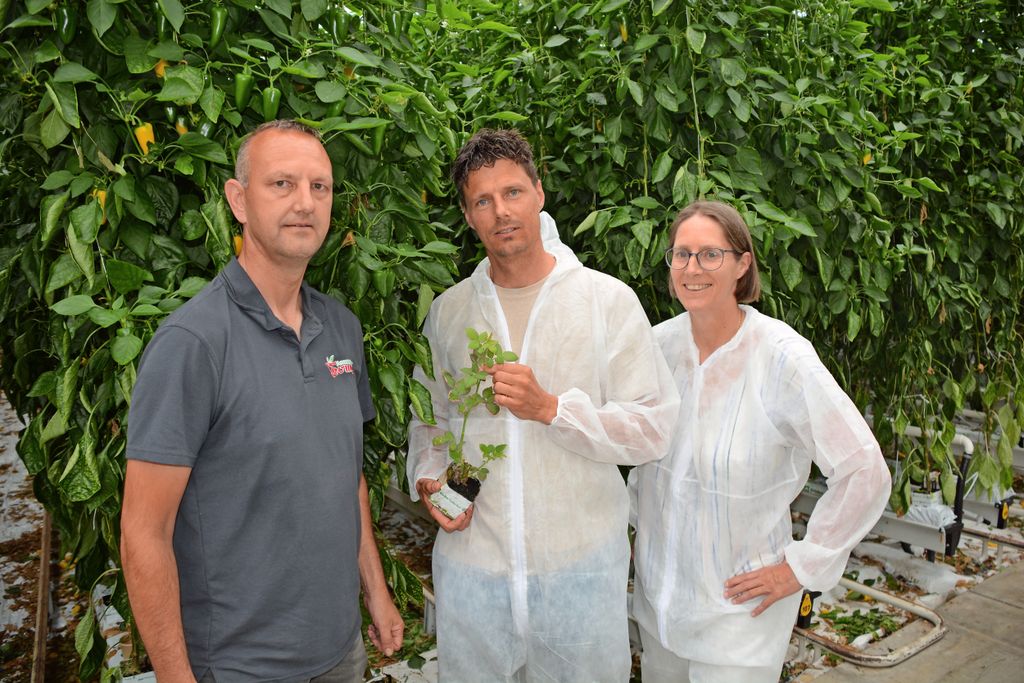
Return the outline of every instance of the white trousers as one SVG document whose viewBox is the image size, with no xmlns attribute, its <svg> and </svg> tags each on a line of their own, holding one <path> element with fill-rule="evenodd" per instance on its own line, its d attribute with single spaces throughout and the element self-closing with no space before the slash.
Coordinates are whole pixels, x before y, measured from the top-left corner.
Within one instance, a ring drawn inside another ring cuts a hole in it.
<svg viewBox="0 0 1024 683">
<path fill-rule="evenodd" d="M 710 664 L 694 660 L 684 659 L 663 647 L 656 637 L 641 626 L 639 627 L 642 648 L 641 659 L 641 679 L 643 683 L 723 683 L 778 683 L 782 662 L 777 666 L 749 667 Z M 728 643 L 723 643 L 722 647 L 728 647 Z"/>
</svg>

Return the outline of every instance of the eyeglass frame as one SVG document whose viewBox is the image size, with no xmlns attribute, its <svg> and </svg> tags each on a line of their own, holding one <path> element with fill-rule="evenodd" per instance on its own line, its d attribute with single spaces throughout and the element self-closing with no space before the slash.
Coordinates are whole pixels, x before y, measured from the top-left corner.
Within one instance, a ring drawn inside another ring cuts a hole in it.
<svg viewBox="0 0 1024 683">
<path fill-rule="evenodd" d="M 691 257 L 695 256 L 699 267 L 703 270 L 709 272 L 714 272 L 721 268 L 724 263 L 724 253 L 732 253 L 740 256 L 746 252 L 729 248 L 707 247 L 697 252 L 691 252 L 681 248 L 670 247 L 665 252 L 665 261 L 671 270 L 684 270 L 689 264 Z M 723 252 L 723 257 L 721 262 L 714 268 L 707 268 L 704 264 L 701 255 L 709 251 L 719 251 Z M 686 259 L 682 266 L 677 267 L 672 264 L 677 252 L 680 256 L 685 253 Z"/>
</svg>

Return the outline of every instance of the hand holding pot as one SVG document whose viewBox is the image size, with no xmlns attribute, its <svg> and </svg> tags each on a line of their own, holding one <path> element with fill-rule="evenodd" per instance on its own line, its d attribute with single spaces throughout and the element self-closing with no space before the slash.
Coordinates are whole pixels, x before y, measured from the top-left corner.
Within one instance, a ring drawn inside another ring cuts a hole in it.
<svg viewBox="0 0 1024 683">
<path fill-rule="evenodd" d="M 424 506 L 433 519 L 447 532 L 461 531 L 467 528 L 472 518 L 474 508 L 472 505 L 462 514 L 451 520 L 435 506 L 430 502 L 430 496 L 442 488 L 441 482 L 434 479 L 424 478 L 416 481 L 416 489 Z"/>
<path fill-rule="evenodd" d="M 558 397 L 545 391 L 538 383 L 531 368 L 517 363 L 504 363 L 482 368 L 492 377 L 495 394 L 495 402 L 500 406 L 505 407 L 520 419 L 537 421 L 549 425 L 557 415 L 558 405 Z"/>
</svg>

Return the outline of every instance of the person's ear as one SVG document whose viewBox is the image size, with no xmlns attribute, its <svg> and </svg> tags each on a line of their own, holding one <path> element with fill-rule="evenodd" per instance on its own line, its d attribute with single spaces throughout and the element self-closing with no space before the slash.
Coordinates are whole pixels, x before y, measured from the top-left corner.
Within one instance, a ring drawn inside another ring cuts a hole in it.
<svg viewBox="0 0 1024 683">
<path fill-rule="evenodd" d="M 244 226 L 247 221 L 247 215 L 245 199 L 245 187 L 236 178 L 231 178 L 225 184 L 224 190 L 225 195 L 233 214 L 238 222 Z"/>
<path fill-rule="evenodd" d="M 540 180 L 538 179 L 535 184 L 535 188 L 539 196 L 540 204 L 538 211 L 543 210 L 545 201 L 545 196 L 542 185 Z"/>
<path fill-rule="evenodd" d="M 751 252 L 747 251 L 740 255 L 740 268 L 737 277 L 737 281 L 743 277 L 747 272 L 751 265 L 753 257 Z"/>
</svg>

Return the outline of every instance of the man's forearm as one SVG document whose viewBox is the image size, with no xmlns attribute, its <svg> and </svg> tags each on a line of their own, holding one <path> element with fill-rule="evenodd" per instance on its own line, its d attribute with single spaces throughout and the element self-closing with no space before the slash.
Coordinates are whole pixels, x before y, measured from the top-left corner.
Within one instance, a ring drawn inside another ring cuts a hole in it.
<svg viewBox="0 0 1024 683">
<path fill-rule="evenodd" d="M 177 568 L 171 543 L 136 533 L 128 533 L 122 537 L 122 557 L 127 588 L 135 621 L 158 679 L 162 683 L 190 683 L 195 680 L 187 656 L 180 611 L 180 597 Z"/>
</svg>

